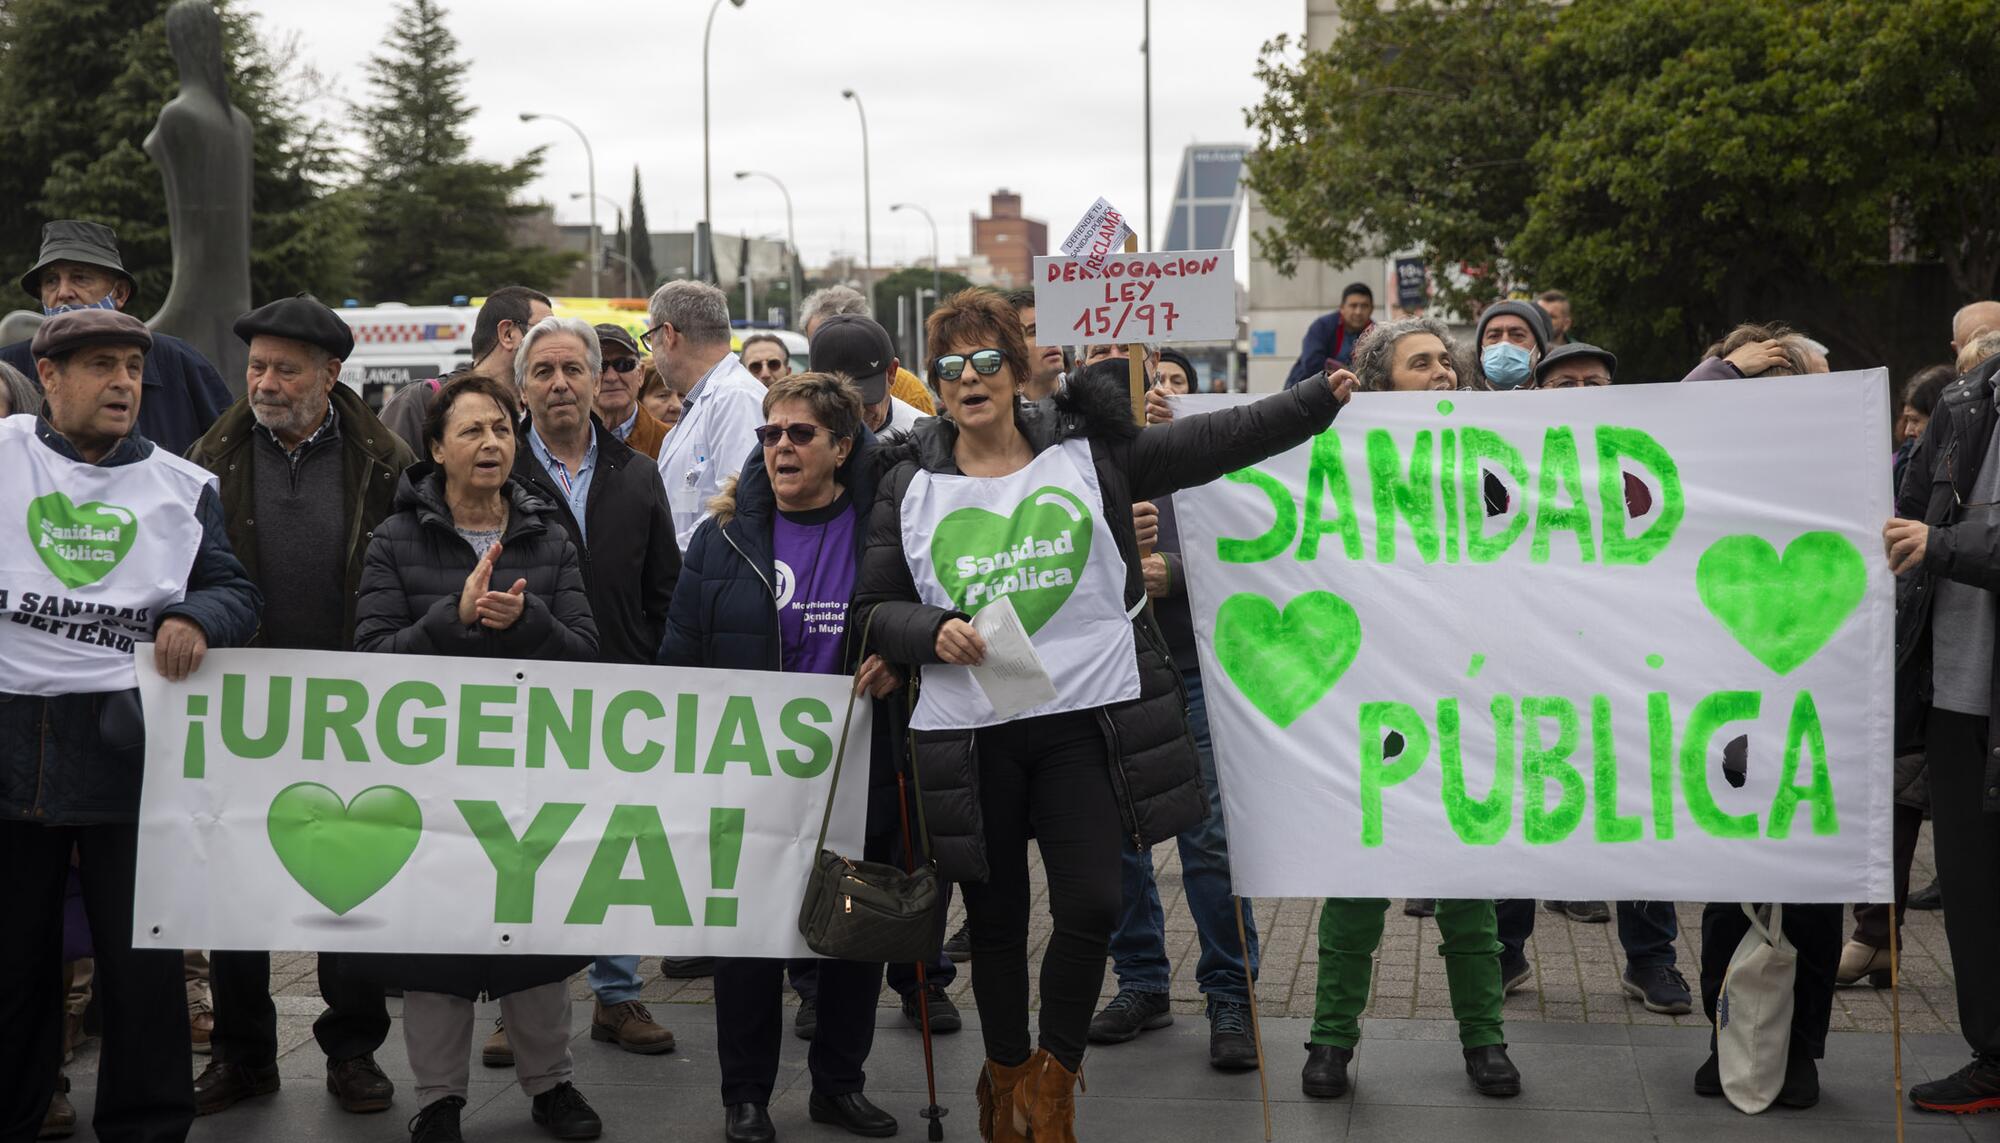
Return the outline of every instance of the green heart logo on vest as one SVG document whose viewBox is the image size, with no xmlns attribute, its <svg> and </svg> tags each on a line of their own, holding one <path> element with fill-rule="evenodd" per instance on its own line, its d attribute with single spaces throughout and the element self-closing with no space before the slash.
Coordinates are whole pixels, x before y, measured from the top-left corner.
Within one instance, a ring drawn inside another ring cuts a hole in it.
<svg viewBox="0 0 2000 1143">
<path fill-rule="evenodd" d="M 101 580 L 125 558 L 132 548 L 138 528 L 133 512 L 127 509 L 98 502 L 77 505 L 60 491 L 33 499 L 28 506 L 27 523 L 30 541 L 49 571 L 68 588 L 73 589 Z"/>
<path fill-rule="evenodd" d="M 389 785 L 366 788 L 345 804 L 334 790 L 314 782 L 298 782 L 278 792 L 267 815 L 267 830 L 273 848 L 283 865 L 297 883 L 336 915 L 344 915 L 375 894 L 396 876 L 414 852 L 422 832 L 422 815 L 417 801 L 404 790 Z"/>
<path fill-rule="evenodd" d="M 1287 727 L 1333 688 L 1356 657 L 1363 636 L 1357 614 L 1344 599 L 1323 590 L 1297 595 L 1281 612 L 1271 599 L 1252 593 L 1240 593 L 1227 598 L 1216 612 L 1215 652 L 1228 677 L 1253 705 L 1280 728 Z"/>
<path fill-rule="evenodd" d="M 936 527 L 931 544 L 932 564 L 940 582 L 959 609 L 971 615 L 1002 597 L 1009 597 L 1027 632 L 1032 635 L 1048 621 L 1072 593 L 1086 566 L 1092 538 L 1091 517 L 1086 504 L 1073 494 L 1053 485 L 1036 489 L 1007 517 L 976 508 L 962 508 L 947 515 Z"/>
<path fill-rule="evenodd" d="M 1700 600 L 1744 649 L 1779 675 L 1787 674 L 1817 653 L 1838 630 L 1864 597 L 1867 575 L 1864 559 L 1853 543 L 1836 533 L 1821 531 L 1802 534 L 1790 543 L 1782 556 L 1760 536 L 1746 534 L 1723 537 L 1703 552 L 1697 564 L 1696 583 Z"/>
</svg>

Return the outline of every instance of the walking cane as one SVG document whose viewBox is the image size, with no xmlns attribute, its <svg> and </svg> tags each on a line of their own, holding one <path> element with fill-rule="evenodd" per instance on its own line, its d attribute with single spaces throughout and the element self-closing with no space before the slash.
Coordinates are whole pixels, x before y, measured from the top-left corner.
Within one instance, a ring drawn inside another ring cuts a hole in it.
<svg viewBox="0 0 2000 1143">
<path fill-rule="evenodd" d="M 937 1103 L 932 1037 L 928 1016 L 927 965 L 921 960 L 915 963 L 918 990 L 919 1022 L 923 1048 L 929 1103 L 919 1115 L 928 1121 L 928 1139 L 933 1143 L 945 1139 L 941 1121 L 948 1111 Z M 899 810 L 907 873 L 915 873 L 916 852 L 910 828 L 906 776 L 899 770 L 897 774 Z"/>
</svg>

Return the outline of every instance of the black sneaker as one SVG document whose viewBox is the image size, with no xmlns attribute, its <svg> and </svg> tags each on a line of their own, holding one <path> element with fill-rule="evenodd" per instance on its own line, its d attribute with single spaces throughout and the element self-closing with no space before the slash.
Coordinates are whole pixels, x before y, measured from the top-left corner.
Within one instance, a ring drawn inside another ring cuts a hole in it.
<svg viewBox="0 0 2000 1143">
<path fill-rule="evenodd" d="M 1347 1068 L 1354 1054 L 1354 1049 L 1332 1045 L 1309 1043 L 1306 1046 L 1308 1057 L 1301 1074 L 1301 1087 L 1304 1095 L 1316 1098 L 1338 1098 L 1346 1094 L 1349 1088 Z"/>
<path fill-rule="evenodd" d="M 1505 1044 L 1463 1049 L 1467 1074 L 1475 1090 L 1482 1095 L 1499 1098 L 1509 1098 L 1519 1095 L 1521 1088 L 1521 1078 L 1518 1070 L 1508 1056 Z"/>
<path fill-rule="evenodd" d="M 927 983 L 922 991 L 925 1006 L 920 1010 L 918 999 L 920 994 L 914 989 L 902 998 L 902 1013 L 910 1025 L 921 1030 L 921 1016 L 927 1011 L 931 1033 L 935 1035 L 959 1031 L 963 1025 L 960 1011 L 941 985 Z"/>
<path fill-rule="evenodd" d="M 460 1125 L 460 1112 L 466 1105 L 466 1099 L 456 1096 L 447 1096 L 423 1107 L 409 1123 L 410 1143 L 463 1143 Z"/>
<path fill-rule="evenodd" d="M 1972 1062 L 1946 1078 L 1916 1085 L 1909 1090 L 1912 1103 L 1922 1110 L 1960 1114 L 1971 1114 L 2000 1109 L 2000 1057 L 1976 1056 Z"/>
<path fill-rule="evenodd" d="M 1211 1066 L 1219 1071 L 1237 1072 L 1254 1070 L 1259 1066 L 1248 1005 L 1218 1001 L 1211 1004 L 1209 1049 Z"/>
<path fill-rule="evenodd" d="M 1532 965 L 1522 953 L 1510 954 L 1503 950 L 1499 961 L 1503 990 L 1503 996 L 1512 993 L 1528 983 L 1533 977 Z"/>
<path fill-rule="evenodd" d="M 1090 1042 L 1104 1044 L 1123 1043 L 1134 1039 L 1142 1031 L 1153 1030 L 1171 1025 L 1174 1020 L 1168 994 L 1121 989 L 1107 1005 L 1091 1021 L 1088 1032 Z"/>
<path fill-rule="evenodd" d="M 571 1140 L 597 1139 L 602 1131 L 601 1119 L 571 1082 L 566 1081 L 533 1098 L 531 1113 L 534 1123 L 545 1127 L 556 1139 Z"/>
<path fill-rule="evenodd" d="M 968 925 L 962 923 L 956 931 L 944 942 L 942 951 L 952 963 L 964 963 L 972 959 Z"/>
<path fill-rule="evenodd" d="M 1692 995 L 1683 975 L 1671 966 L 1628 967 L 1622 977 L 1621 986 L 1628 995 L 1639 1000 L 1648 1011 L 1661 1014 L 1682 1015 L 1691 1013 Z"/>
<path fill-rule="evenodd" d="M 817 1021 L 815 1000 L 801 997 L 801 1003 L 794 1021 L 794 1033 L 797 1038 L 810 1041 L 815 1037 Z"/>
<path fill-rule="evenodd" d="M 1579 923 L 1598 924 L 1609 923 L 1611 914 L 1605 903 L 1600 901 L 1545 901 L 1544 908 L 1548 911 L 1557 913 Z"/>
<path fill-rule="evenodd" d="M 1908 909 L 1918 911 L 1933 911 L 1942 908 L 1941 891 L 1935 878 L 1930 884 L 1909 894 L 1906 903 Z"/>
<path fill-rule="evenodd" d="M 1429 918 L 1435 916 L 1435 899 L 1412 898 L 1404 900 L 1403 915 L 1419 918 Z"/>
</svg>

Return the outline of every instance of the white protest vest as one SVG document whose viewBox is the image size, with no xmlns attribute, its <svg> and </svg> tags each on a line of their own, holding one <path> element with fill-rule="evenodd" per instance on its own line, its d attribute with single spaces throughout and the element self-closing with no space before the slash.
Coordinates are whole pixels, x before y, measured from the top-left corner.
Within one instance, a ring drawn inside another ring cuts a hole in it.
<svg viewBox="0 0 2000 1143">
<path fill-rule="evenodd" d="M 1131 619 L 1123 601 L 1126 567 L 1103 516 L 1102 497 L 1087 441 L 1071 440 L 1043 451 L 1017 473 L 989 478 L 919 472 L 910 484 L 900 513 L 903 547 L 922 603 L 971 614 L 1002 597 L 1010 599 L 1051 677 L 1058 699 L 1017 715 L 1022 718 L 1090 709 L 1139 697 L 1140 689 Z M 935 664 L 923 668 L 922 692 L 911 725 L 920 730 L 979 728 L 1001 722 L 967 668 Z"/>
<path fill-rule="evenodd" d="M 199 467 L 156 447 L 146 459 L 127 465 L 100 468 L 56 453 L 37 438 L 37 417 L 25 413 L 0 420 L 0 693 L 51 695 L 115 691 L 135 687 L 134 643 L 151 640 L 160 610 L 182 599 L 203 532 L 196 511 L 201 492 L 215 478 Z"/>
</svg>

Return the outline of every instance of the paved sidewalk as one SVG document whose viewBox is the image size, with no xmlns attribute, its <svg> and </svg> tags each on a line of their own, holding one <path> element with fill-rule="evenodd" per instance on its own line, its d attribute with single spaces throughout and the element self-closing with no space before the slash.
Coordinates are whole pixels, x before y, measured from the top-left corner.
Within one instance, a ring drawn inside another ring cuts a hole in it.
<svg viewBox="0 0 2000 1143">
<path fill-rule="evenodd" d="M 1480 1099 L 1464 1079 L 1432 922 L 1406 918 L 1392 905 L 1350 1098 L 1329 1102 L 1304 1100 L 1297 1085 L 1313 1002 L 1318 901 L 1257 901 L 1265 958 L 1259 989 L 1275 1136 L 1295 1140 L 1578 1140 L 1819 1141 L 1892 1139 L 1895 1113 L 1889 992 L 1862 987 L 1837 993 L 1820 1107 L 1804 1112 L 1773 1111 L 1753 1118 L 1692 1094 L 1690 1078 L 1706 1052 L 1707 1027 L 1699 1013 L 1677 1018 L 1647 1013 L 1618 990 L 1622 962 L 1613 925 L 1582 925 L 1540 910 L 1530 952 L 1537 980 L 1506 1002 L 1507 1034 L 1524 1076 L 1524 1095 L 1508 1102 Z M 1091 1050 L 1078 1128 L 1086 1140 L 1258 1140 L 1264 1134 L 1256 1076 L 1223 1076 L 1207 1067 L 1202 1001 L 1192 976 L 1197 946 L 1171 845 L 1155 850 L 1172 962 L 1176 1024 L 1131 1044 Z M 662 981 L 649 957 L 643 996 L 678 1037 L 680 1049 L 666 1057 L 636 1057 L 588 1039 L 588 989 L 574 981 L 577 1082 L 607 1120 L 607 1140 L 720 1140 L 720 1111 L 709 981 Z M 323 1091 L 323 1061 L 309 1035 L 320 1006 L 311 953 L 273 955 L 285 1090 L 200 1122 L 191 1138 L 209 1143 L 291 1140 L 394 1143 L 414 1110 L 400 1027 L 393 1030 L 379 1058 L 398 1086 L 397 1105 L 385 1116 L 342 1115 Z M 1966 1062 L 1940 914 L 1912 913 L 1906 928 L 1902 1002 L 1905 1086 L 1949 1073 Z M 919 1041 L 885 990 L 868 1090 L 903 1122 L 901 1139 L 922 1139 L 923 1070 Z M 972 1087 L 981 1055 L 968 970 L 952 986 L 968 1030 L 938 1040 L 940 1101 L 947 1106 L 946 1139 L 977 1139 Z M 466 1130 L 473 1141 L 542 1140 L 508 1074 L 476 1067 Z M 785 1141 L 847 1138 L 806 1121 L 805 1044 L 788 1036 L 774 1118 Z M 2000 1113 L 1960 1120 L 1907 1111 L 1907 1139 L 2000 1141 Z M 95 1069 L 94 1041 L 70 1068 L 86 1141 Z M 1681 905 L 1680 968 L 1695 976 L 1699 905 Z M 1038 960 L 1047 937 L 1046 902 L 1036 901 L 1031 956 Z M 1933 877 L 1927 830 L 1912 883 L 1922 886 Z"/>
</svg>

